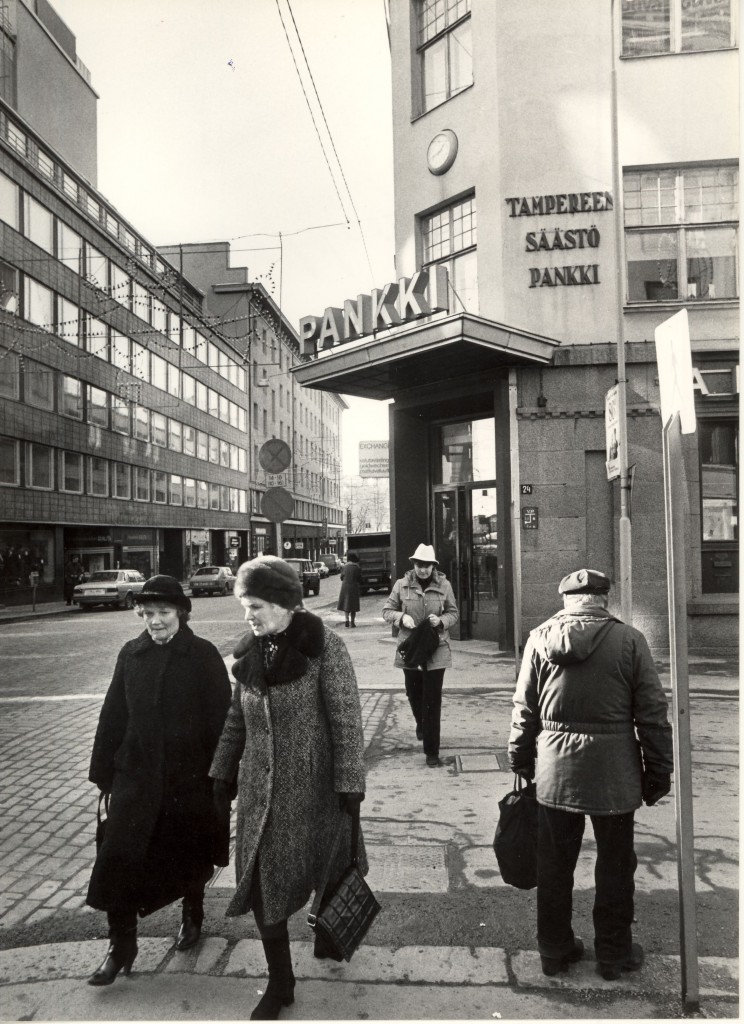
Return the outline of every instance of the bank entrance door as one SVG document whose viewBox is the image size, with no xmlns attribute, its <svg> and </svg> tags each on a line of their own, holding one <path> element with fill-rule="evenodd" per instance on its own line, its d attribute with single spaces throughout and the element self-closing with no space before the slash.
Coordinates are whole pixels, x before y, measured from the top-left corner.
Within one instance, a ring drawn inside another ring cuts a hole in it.
<svg viewBox="0 0 744 1024">
<path fill-rule="evenodd" d="M 451 582 L 460 614 L 459 639 L 481 639 L 497 642 L 498 635 L 499 598 L 497 580 L 497 516 L 495 484 L 480 484 L 434 491 L 434 544 L 440 568 Z"/>
</svg>

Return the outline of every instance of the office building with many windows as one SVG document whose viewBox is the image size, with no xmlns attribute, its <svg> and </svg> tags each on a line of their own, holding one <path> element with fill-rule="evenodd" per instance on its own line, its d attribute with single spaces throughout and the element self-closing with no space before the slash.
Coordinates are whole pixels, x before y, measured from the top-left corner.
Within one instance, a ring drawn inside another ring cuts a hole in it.
<svg viewBox="0 0 744 1024">
<path fill-rule="evenodd" d="M 392 401 L 390 409 L 392 541 L 399 574 L 421 539 L 433 542 L 461 609 L 460 637 L 492 640 L 505 649 L 518 650 L 529 630 L 557 608 L 560 576 L 589 564 L 620 580 L 619 483 L 611 470 L 615 454 L 605 412 L 607 396 L 618 380 L 618 344 L 625 352 L 631 533 L 633 618 L 657 651 L 668 648 L 662 441 L 654 331 L 682 308 L 688 310 L 698 430 L 685 438 L 687 605 L 690 645 L 695 650 L 719 651 L 736 647 L 738 635 L 738 331 L 738 5 L 731 0 L 607 0 L 390 0 L 397 281 L 371 295 L 369 305 L 328 295 L 324 317 L 302 319 L 300 335 L 307 362 L 296 372 L 304 384 Z M 446 302 L 436 271 L 449 274 Z M 613 587 L 612 608 L 619 610 L 619 585 Z"/>
</svg>

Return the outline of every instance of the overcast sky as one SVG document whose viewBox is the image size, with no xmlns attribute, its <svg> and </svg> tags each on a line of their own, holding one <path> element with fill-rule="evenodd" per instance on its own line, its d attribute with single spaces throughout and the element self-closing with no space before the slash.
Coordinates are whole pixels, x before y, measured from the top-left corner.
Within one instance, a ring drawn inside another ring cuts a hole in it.
<svg viewBox="0 0 744 1024">
<path fill-rule="evenodd" d="M 98 188 L 154 245 L 230 239 L 233 266 L 248 266 L 250 279 L 262 281 L 296 328 L 301 315 L 322 313 L 324 308 L 394 279 L 392 143 L 390 64 L 383 0 L 51 0 L 76 37 L 78 56 L 91 71 L 92 84 L 98 95 Z M 344 420 L 343 473 L 357 472 L 358 440 L 387 438 L 387 406 L 352 398 Z M 285 37 L 286 27 L 336 180 L 331 177 Z M 323 120 L 325 116 L 349 190 L 344 185 Z M 293 23 L 293 15 L 314 81 L 307 75 Z"/>
</svg>

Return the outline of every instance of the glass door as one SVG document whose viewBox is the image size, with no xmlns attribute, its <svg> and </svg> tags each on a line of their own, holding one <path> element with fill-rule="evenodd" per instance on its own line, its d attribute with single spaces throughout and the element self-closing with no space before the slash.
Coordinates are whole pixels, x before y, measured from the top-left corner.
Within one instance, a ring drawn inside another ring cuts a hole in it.
<svg viewBox="0 0 744 1024">
<path fill-rule="evenodd" d="M 471 585 L 471 634 L 474 639 L 496 640 L 499 608 L 498 579 L 497 520 L 496 487 L 474 487 L 469 491 L 471 535 L 470 541 L 471 561 L 470 581 Z"/>
<path fill-rule="evenodd" d="M 466 521 L 465 512 L 465 493 L 463 488 L 454 488 L 450 490 L 439 490 L 434 493 L 434 547 L 439 563 L 439 570 L 445 574 L 452 586 L 460 616 L 458 624 L 451 630 L 451 635 L 456 639 L 467 639 L 471 636 L 469 630 L 470 610 L 467 556 L 467 546 L 462 535 L 462 524 Z"/>
</svg>

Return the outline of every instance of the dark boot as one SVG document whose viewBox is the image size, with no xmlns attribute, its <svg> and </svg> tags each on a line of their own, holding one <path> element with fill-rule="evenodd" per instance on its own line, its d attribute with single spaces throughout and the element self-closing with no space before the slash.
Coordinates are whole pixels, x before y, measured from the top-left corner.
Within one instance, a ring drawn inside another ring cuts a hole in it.
<svg viewBox="0 0 744 1024">
<path fill-rule="evenodd" d="M 88 984 L 95 986 L 105 986 L 113 983 L 120 970 L 126 975 L 130 974 L 133 962 L 138 952 L 137 941 L 137 927 L 136 914 L 117 915 L 109 914 L 109 947 L 103 961 L 96 971 L 88 980 Z"/>
<path fill-rule="evenodd" d="M 294 1001 L 295 978 L 293 974 L 289 938 L 288 933 L 276 938 L 262 939 L 268 966 L 269 976 L 265 992 L 251 1014 L 250 1020 L 276 1020 L 282 1007 L 291 1005 Z"/>
<path fill-rule="evenodd" d="M 541 964 L 543 973 L 547 976 L 554 976 L 561 972 L 567 972 L 570 964 L 577 962 L 582 959 L 585 950 L 584 945 L 581 939 L 575 937 L 573 949 L 559 958 L 549 957 L 541 955 Z"/>
<path fill-rule="evenodd" d="M 182 905 L 182 922 L 176 940 L 176 949 L 182 952 L 191 948 L 199 941 L 204 916 L 203 901 L 203 891 L 199 897 L 184 897 Z"/>
<path fill-rule="evenodd" d="M 628 958 L 624 961 L 620 963 L 614 963 L 598 962 L 598 969 L 603 979 L 609 981 L 618 980 L 624 971 L 629 972 L 639 970 L 643 964 L 644 958 L 644 952 L 642 946 L 638 943 L 633 942 L 631 946 L 631 952 Z"/>
</svg>

